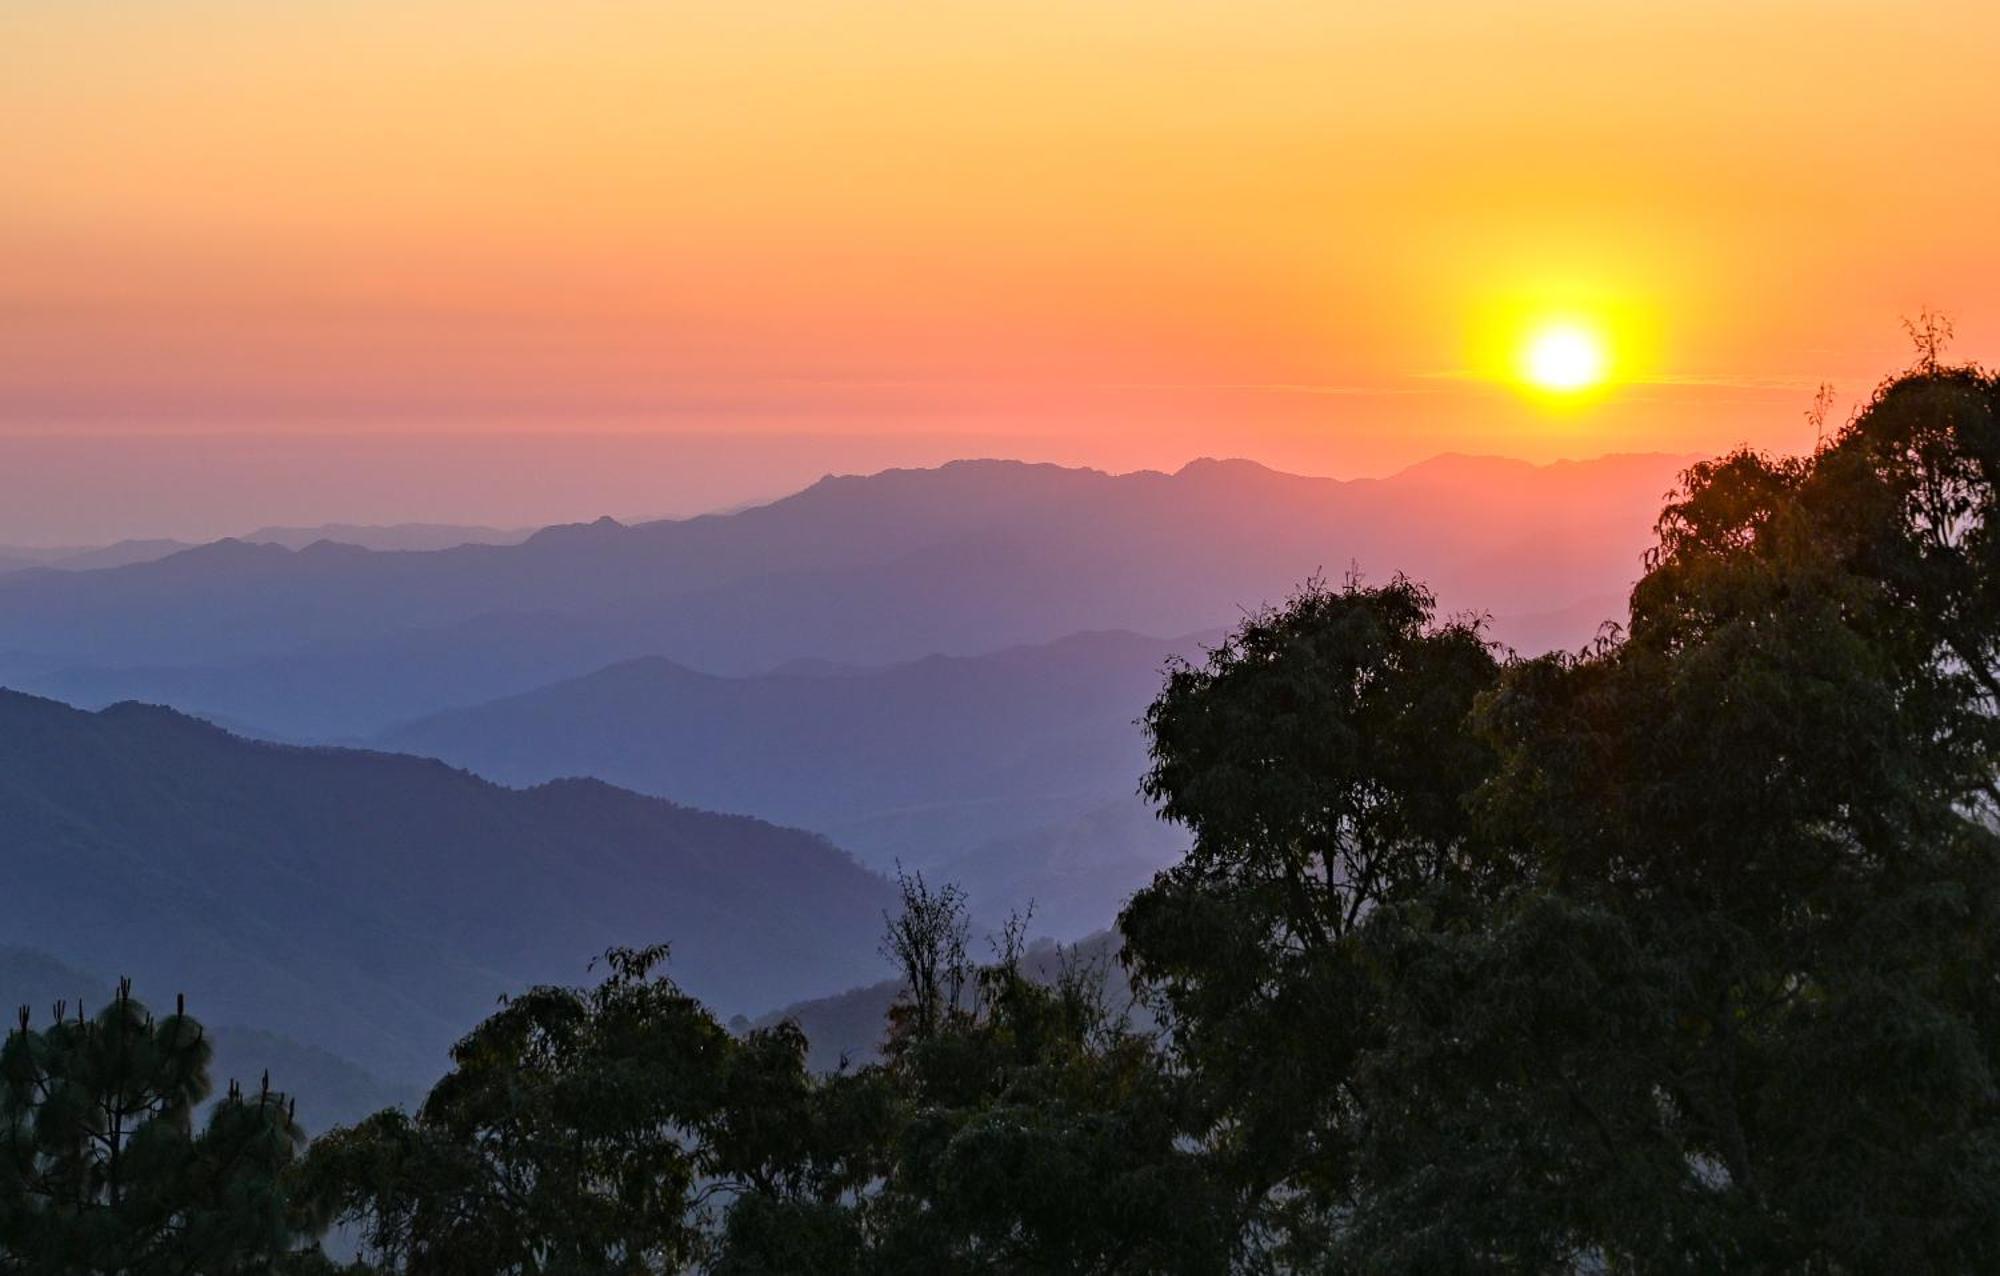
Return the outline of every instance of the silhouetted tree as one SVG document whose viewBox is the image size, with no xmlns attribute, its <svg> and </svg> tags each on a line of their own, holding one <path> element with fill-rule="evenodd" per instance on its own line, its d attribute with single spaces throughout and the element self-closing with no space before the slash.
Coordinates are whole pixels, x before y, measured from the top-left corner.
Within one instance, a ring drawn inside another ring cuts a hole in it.
<svg viewBox="0 0 2000 1276">
<path fill-rule="evenodd" d="M 1193 853 L 1136 899 L 1123 918 L 1134 973 L 1158 994 L 1208 1104 L 1199 1135 L 1253 1228 L 1293 1270 L 1981 1270 L 2000 1262 L 2000 1009 L 1991 975 L 2000 944 L 2000 846 L 1994 833 L 2000 560 L 1995 558 L 2000 386 L 1980 372 L 1932 367 L 1893 383 L 1812 457 L 1787 462 L 1744 453 L 1695 467 L 1664 513 L 1628 629 L 1577 655 L 1482 667 L 1476 633 L 1429 629 L 1420 591 L 1309 590 L 1281 613 L 1255 619 L 1203 669 L 1177 671 L 1148 719 L 1156 746 L 1149 788 L 1196 835 Z M 1351 864 L 1351 847 L 1377 848 L 1381 870 Z"/>
<path fill-rule="evenodd" d="M 995 962 L 970 974 L 978 993 L 924 1032 L 904 1036 L 884 1064 L 824 1079 L 795 1092 L 804 1102 L 774 1106 L 812 1146 L 796 1163 L 841 1168 L 808 1178 L 809 1191 L 750 1183 L 729 1212 L 712 1271 L 734 1273 L 825 1272 L 918 1273 L 950 1272 L 1205 1273 L 1224 1270 L 1236 1241 L 1220 1198 L 1177 1139 L 1189 1123 L 1185 1081 L 1168 1069 L 1155 1041 L 1106 1011 L 1097 969 L 1065 963 L 1054 982 L 1038 982 L 1022 971 L 1017 944 L 1001 941 Z"/>
<path fill-rule="evenodd" d="M 317 1255 L 299 1253 L 301 1241 L 318 1231 L 292 1204 L 286 1177 L 305 1138 L 294 1122 L 291 1101 L 264 1084 L 252 1095 L 233 1084 L 197 1133 L 194 1112 L 210 1091 L 210 1045 L 200 1025 L 177 1006 L 175 1014 L 156 1021 L 122 980 L 112 1001 L 93 1017 L 59 1002 L 46 1029 L 36 1031 L 26 1006 L 0 1053 L 0 1272 L 224 1275 L 310 1269 Z"/>
<path fill-rule="evenodd" d="M 970 925 L 964 893 L 954 882 L 932 887 L 921 872 L 906 874 L 898 866 L 897 883 L 902 902 L 896 914 L 885 914 L 885 931 L 880 950 L 903 979 L 903 994 L 892 1014 L 891 1048 L 907 1039 L 928 1036 L 962 1010 L 961 1002 L 974 970 L 966 948 Z"/>
<path fill-rule="evenodd" d="M 387 1271 L 432 1274 L 675 1271 L 696 1256 L 700 1232 L 696 1195 L 703 1168 L 702 1131 L 718 1109 L 735 1043 L 703 1007 L 653 970 L 665 949 L 611 949 L 608 978 L 591 990 L 540 987 L 514 998 L 453 1048 L 453 1070 L 435 1086 L 414 1118 L 392 1110 L 321 1138 L 312 1148 L 305 1181 L 326 1209 L 360 1229 L 373 1258 Z"/>
<path fill-rule="evenodd" d="M 1206 1107 L 1199 1131 L 1215 1171 L 1235 1192 L 1243 1226 L 1269 1226 L 1271 1214 L 1334 1216 L 1352 1204 L 1360 1109 L 1355 1086 L 1358 1061 L 1383 1031 L 1368 953 L 1356 934 L 1374 911 L 1412 897 L 1453 896 L 1462 908 L 1487 887 L 1492 865 L 1480 852 L 1467 798 L 1495 769 L 1493 751 L 1464 728 L 1476 699 L 1496 683 L 1498 664 L 1474 621 L 1436 622 L 1430 594 L 1401 578 L 1379 588 L 1309 586 L 1285 608 L 1253 616 L 1200 666 L 1178 665 L 1146 717 L 1154 759 L 1144 790 L 1194 835 L 1189 855 L 1134 900 L 1122 918 L 1127 963 L 1151 994 Z"/>
</svg>

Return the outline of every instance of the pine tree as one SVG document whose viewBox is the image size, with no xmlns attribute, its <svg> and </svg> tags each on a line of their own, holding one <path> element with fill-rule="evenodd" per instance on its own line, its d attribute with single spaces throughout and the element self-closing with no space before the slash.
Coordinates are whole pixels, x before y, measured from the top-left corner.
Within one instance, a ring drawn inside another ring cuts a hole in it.
<svg viewBox="0 0 2000 1276">
<path fill-rule="evenodd" d="M 233 1083 L 197 1133 L 195 1111 L 211 1092 L 212 1044 L 178 998 L 173 1015 L 156 1020 L 122 980 L 112 1002 L 91 1018 L 80 1004 L 56 1003 L 48 1026 L 37 1032 L 26 1006 L 0 1052 L 0 1272 L 69 1273 L 192 1273 L 215 1276 L 274 1270 L 292 1253 L 299 1231 L 287 1198 L 283 1178 L 305 1142 L 290 1100 L 270 1088 L 267 1076 L 254 1096 Z"/>
</svg>

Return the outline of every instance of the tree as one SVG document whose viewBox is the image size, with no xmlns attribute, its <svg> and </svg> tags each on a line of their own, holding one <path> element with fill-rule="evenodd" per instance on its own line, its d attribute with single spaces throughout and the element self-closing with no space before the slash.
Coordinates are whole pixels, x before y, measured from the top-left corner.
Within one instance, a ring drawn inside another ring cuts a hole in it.
<svg viewBox="0 0 2000 1276">
<path fill-rule="evenodd" d="M 293 1119 L 293 1103 L 264 1083 L 253 1096 L 232 1083 L 197 1134 L 194 1112 L 209 1093 L 211 1048 L 201 1027 L 178 1004 L 174 1015 L 156 1021 L 123 980 L 111 1002 L 94 1019 L 59 1002 L 47 1028 L 36 1031 L 26 1006 L 0 1053 L 0 1272 L 226 1275 L 310 1268 L 313 1256 L 297 1251 L 318 1230 L 292 1203 L 287 1176 L 305 1138 Z"/>
<path fill-rule="evenodd" d="M 1254 619 L 1202 669 L 1176 672 L 1149 717 L 1156 763 L 1147 786 L 1196 836 L 1193 853 L 1134 901 L 1123 920 L 1133 972 L 1167 1004 L 1178 1048 L 1208 1094 L 1201 1135 L 1284 1261 L 1300 1270 L 1731 1269 L 1787 1270 L 1980 1269 L 2000 1262 L 2000 1026 L 1990 974 L 2000 950 L 2000 849 L 1994 827 L 2000 577 L 1995 556 L 2000 387 L 1982 372 L 1932 367 L 1898 380 L 1813 456 L 1792 461 L 1741 453 L 1695 467 L 1664 512 L 1627 629 L 1581 653 L 1481 667 L 1476 633 L 1432 632 L 1421 591 L 1308 590 L 1283 611 Z M 1374 849 L 1383 870 L 1353 867 L 1354 847 Z"/>
<path fill-rule="evenodd" d="M 962 1012 L 962 998 L 972 977 L 972 963 L 967 952 L 969 926 L 964 892 L 953 882 L 933 888 L 920 872 L 905 874 L 899 866 L 896 877 L 902 904 L 896 914 L 885 914 L 885 930 L 880 951 L 903 978 L 903 992 L 892 1015 L 891 1048 L 905 1040 L 929 1036 Z"/>
<path fill-rule="evenodd" d="M 831 1272 L 920 1273 L 940 1272 L 1206 1273 L 1224 1270 L 1236 1238 L 1200 1164 L 1180 1146 L 1188 1091 L 1148 1034 L 1133 1031 L 1104 1001 L 1102 967 L 1072 956 L 1061 960 L 1053 980 L 1035 979 L 1023 966 L 1026 918 L 1015 918 L 1000 932 L 992 963 L 976 967 L 963 955 L 969 926 L 961 892 L 908 878 L 903 912 L 889 919 L 889 951 L 908 955 L 906 994 L 892 1015 L 885 1063 L 785 1086 L 755 1110 L 771 1112 L 761 1124 L 790 1132 L 789 1174 L 740 1172 L 712 1270 L 721 1273 Z M 803 1058 L 803 1041 L 784 1060 Z"/>
<path fill-rule="evenodd" d="M 1322 1242 L 1309 1217 L 1333 1217 L 1352 1201 L 1358 1117 L 1354 1067 L 1381 1029 L 1360 930 L 1373 911 L 1434 890 L 1476 897 L 1493 871 L 1466 802 L 1496 765 L 1491 749 L 1464 729 L 1473 704 L 1498 678 L 1499 665 L 1475 620 L 1436 621 L 1434 600 L 1422 587 L 1399 577 L 1381 588 L 1311 584 L 1284 608 L 1253 616 L 1200 666 L 1177 665 L 1145 718 L 1154 761 L 1142 787 L 1194 837 L 1188 856 L 1137 896 L 1121 918 L 1126 962 L 1157 999 L 1179 1056 L 1208 1106 L 1200 1130 L 1217 1172 L 1235 1188 L 1243 1226 L 1289 1233 L 1307 1250 Z"/>
<path fill-rule="evenodd" d="M 321 1138 L 311 1150 L 305 1182 L 330 1213 L 358 1226 L 381 1270 L 412 1273 L 636 1273 L 678 1270 L 697 1255 L 701 1234 L 696 1195 L 703 1169 L 702 1134 L 722 1095 L 735 1042 L 700 1004 L 653 971 L 666 949 L 611 949 L 608 978 L 590 990 L 540 987 L 512 999 L 453 1048 L 453 1070 L 435 1086 L 414 1118 L 392 1110 Z"/>
<path fill-rule="evenodd" d="M 1168 1066 L 1151 1035 L 1134 1031 L 1103 1000 L 1101 968 L 1073 958 L 1064 960 L 1052 982 L 1033 979 L 1022 969 L 1018 929 L 1010 927 L 993 962 L 978 971 L 975 1005 L 944 1030 L 911 1042 L 888 1065 L 892 1078 L 911 1106 L 878 1200 L 870 1204 L 874 1235 L 872 1270 L 895 1272 L 1207 1273 L 1223 1270 L 1237 1238 L 1200 1162 L 1178 1142 L 1189 1125 L 1189 1089 Z"/>
</svg>

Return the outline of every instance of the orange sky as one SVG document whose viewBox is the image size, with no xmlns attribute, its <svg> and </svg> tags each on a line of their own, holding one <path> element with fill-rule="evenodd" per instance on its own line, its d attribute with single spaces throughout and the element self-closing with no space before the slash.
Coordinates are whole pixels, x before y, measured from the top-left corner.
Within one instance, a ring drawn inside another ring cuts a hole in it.
<svg viewBox="0 0 2000 1276">
<path fill-rule="evenodd" d="M 80 448 L 117 433 L 378 434 L 570 433 L 586 453 L 605 431 L 739 435 L 749 449 L 806 433 L 838 469 L 841 438 L 866 439 L 853 465 L 940 456 L 964 447 L 1127 468 L 1228 453 L 1334 475 L 1381 472 L 1445 449 L 1547 457 L 1810 442 L 1801 414 L 1822 379 L 1849 402 L 1908 355 L 1899 317 L 1932 306 L 1955 318 L 1961 355 L 2000 358 L 2000 5 L 1813 3 L 1102 3 L 840 3 L 479 0 L 8 0 L 0 5 L 0 434 L 61 435 Z M 1616 387 L 1558 408 L 1496 377 L 1525 323 L 1560 311 L 1609 331 Z M 486 518 L 547 518 L 525 473 L 492 489 Z M 756 494 L 741 465 L 687 501 Z M 634 512 L 622 488 L 599 507 Z"/>
</svg>

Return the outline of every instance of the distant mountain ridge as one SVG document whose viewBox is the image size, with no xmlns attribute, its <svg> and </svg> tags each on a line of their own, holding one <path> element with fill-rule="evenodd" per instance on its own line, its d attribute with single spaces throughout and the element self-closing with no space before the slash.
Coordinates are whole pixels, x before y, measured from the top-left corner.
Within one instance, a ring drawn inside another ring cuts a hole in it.
<svg viewBox="0 0 2000 1276">
<path fill-rule="evenodd" d="M 323 540 L 383 552 L 429 552 L 462 546 L 482 544 L 503 545 L 520 543 L 534 533 L 535 528 L 502 528 L 480 525 L 411 522 L 392 524 L 327 523 L 309 526 L 266 526 L 238 537 L 246 542 L 276 544 L 296 551 Z"/>
<path fill-rule="evenodd" d="M 1172 859 L 1179 843 L 1160 828 L 1135 794 L 1147 751 L 1136 720 L 1158 691 L 1169 656 L 1196 657 L 1221 631 L 1166 641 L 1113 630 L 971 657 L 936 657 L 879 668 L 796 669 L 751 677 L 710 676 L 652 656 L 484 705 L 434 715 L 378 736 L 377 747 L 441 758 L 505 783 L 531 783 L 565 775 L 589 775 L 711 809 L 749 812 L 824 832 L 874 866 L 951 867 L 951 875 L 973 889 L 973 906 L 994 917 L 1035 900 L 1053 933 L 1067 936 L 1104 927 L 1124 897 Z"/>
<path fill-rule="evenodd" d="M 384 552 L 431 551 L 467 544 L 512 544 L 527 539 L 535 528 L 503 529 L 477 525 L 414 523 L 382 525 L 372 524 L 333 523 L 310 526 L 267 526 L 231 539 L 251 544 L 273 544 L 296 551 L 324 540 Z M 0 574 L 40 567 L 69 571 L 84 571 L 152 562 L 211 543 L 165 538 L 123 540 L 99 546 L 30 547 L 0 546 Z"/>
<path fill-rule="evenodd" d="M 892 888 L 820 837 L 746 818 L 714 815 L 585 780 L 510 791 L 436 762 L 386 754 L 253 743 L 169 710 L 126 703 L 93 714 L 18 693 L 0 691 L 0 935 L 82 969 L 134 974 L 150 994 L 187 990 L 214 1022 L 252 1025 L 362 1062 L 392 1082 L 424 1081 L 445 1063 L 444 1049 L 503 994 L 537 981 L 577 982 L 590 956 L 615 943 L 673 942 L 672 974 L 722 1008 L 753 1009 L 879 977 L 875 941 Z"/>
<path fill-rule="evenodd" d="M 197 546 L 195 542 L 161 538 L 151 539 L 127 539 L 99 546 L 30 547 L 0 546 L 0 574 L 42 568 L 70 571 L 94 570 L 158 560 Z"/>
<path fill-rule="evenodd" d="M 1188 633 L 1228 624 L 1245 608 L 1280 599 L 1312 572 L 1408 573 L 1434 584 L 1446 606 L 1492 612 L 1506 638 L 1511 617 L 1545 617 L 1532 642 L 1585 642 L 1591 629 L 1562 618 L 1584 600 L 1619 596 L 1635 577 L 1659 497 L 1682 466 L 1680 458 L 1639 456 L 1545 466 L 1451 457 L 1383 479 L 1343 481 L 1286 475 L 1246 461 L 1195 461 L 1175 473 L 1124 474 L 992 460 L 822 480 L 794 496 L 737 513 L 627 526 L 608 520 L 544 529 L 517 545 L 470 545 L 430 552 L 378 553 L 320 543 L 295 551 L 228 541 L 114 571 L 0 575 L 0 681 L 87 705 L 127 698 L 156 699 L 296 739 L 361 739 L 424 713 L 469 706 L 647 655 L 715 674 L 751 674 L 801 659 L 871 665 L 1050 641 L 1081 630 Z"/>
</svg>

